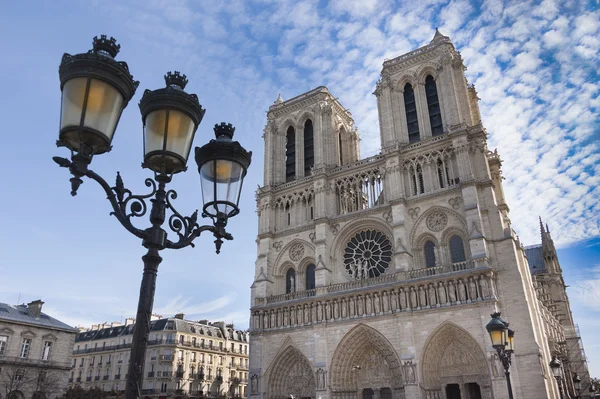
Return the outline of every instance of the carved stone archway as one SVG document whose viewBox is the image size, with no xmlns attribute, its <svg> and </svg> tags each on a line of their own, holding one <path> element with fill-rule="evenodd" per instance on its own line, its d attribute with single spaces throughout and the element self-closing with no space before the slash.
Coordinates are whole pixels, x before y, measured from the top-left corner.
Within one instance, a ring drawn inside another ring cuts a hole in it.
<svg viewBox="0 0 600 399">
<path fill-rule="evenodd" d="M 467 384 L 474 383 L 478 384 L 481 391 L 482 399 L 492 399 L 491 377 L 485 354 L 481 347 L 469 332 L 447 321 L 432 332 L 424 347 L 421 364 L 422 370 L 423 386 L 427 391 L 443 393 L 447 385 L 458 384 L 462 391 Z M 464 393 L 460 396 L 465 397 Z"/>
<path fill-rule="evenodd" d="M 294 398 L 315 398 L 316 386 L 315 378 L 312 365 L 304 355 L 296 348 L 290 345 L 282 351 L 274 360 L 269 368 L 268 372 L 265 397 L 269 399 L 288 399 L 292 394 Z"/>
<path fill-rule="evenodd" d="M 390 342 L 377 330 L 363 324 L 359 324 L 347 333 L 337 346 L 331 362 L 330 373 L 330 386 L 333 398 L 360 398 L 364 389 L 373 389 L 377 398 L 381 389 L 392 390 L 394 399 L 403 397 L 403 381 L 401 367 L 397 354 Z"/>
</svg>

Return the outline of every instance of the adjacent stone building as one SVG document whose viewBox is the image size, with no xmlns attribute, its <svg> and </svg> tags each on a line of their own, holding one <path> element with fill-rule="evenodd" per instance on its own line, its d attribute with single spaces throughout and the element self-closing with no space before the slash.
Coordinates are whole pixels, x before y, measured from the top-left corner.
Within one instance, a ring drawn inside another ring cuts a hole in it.
<svg viewBox="0 0 600 399">
<path fill-rule="evenodd" d="M 571 379 L 577 371 L 587 385 L 589 379 L 570 311 L 555 251 L 547 250 L 550 235 L 543 232 L 543 273 L 531 273 L 526 251 L 513 230 L 502 188 L 501 158 L 487 148 L 487 134 L 481 122 L 476 89 L 465 80 L 463 60 L 449 38 L 437 32 L 430 44 L 385 62 L 376 89 L 382 151 L 375 156 L 360 159 L 359 138 L 352 116 L 324 86 L 285 101 L 280 96 L 269 109 L 265 131 L 264 186 L 257 191 L 259 222 L 255 278 L 252 285 L 250 379 L 251 399 L 313 398 L 326 399 L 404 399 L 507 398 L 507 380 L 485 327 L 492 313 L 498 311 L 516 332 L 516 347 L 510 372 L 515 399 L 562 398 L 549 366 L 552 356 L 563 358 L 563 397 L 573 397 Z"/>
<path fill-rule="evenodd" d="M 246 397 L 247 393 L 249 336 L 248 332 L 235 329 L 233 324 L 218 322 L 211 323 L 206 320 L 197 321 L 185 320 L 183 314 L 178 314 L 171 318 L 152 317 L 149 340 L 145 359 L 143 388 L 142 392 L 143 398 L 164 398 L 168 396 L 175 397 L 186 395 L 190 397 Z M 125 390 L 129 359 L 135 323 L 135 319 L 126 319 L 125 323 L 105 323 L 80 331 L 75 340 L 73 351 L 72 371 L 68 380 L 72 387 L 78 385 L 86 389 L 96 387 L 106 391 L 113 391 L 120 393 Z"/>
<path fill-rule="evenodd" d="M 44 302 L 37 300 L 28 304 L 14 306 L 0 302 L 0 398 L 15 399 L 53 399 L 62 395 L 67 387 L 67 381 L 71 365 L 71 353 L 77 330 L 41 311 Z"/>
</svg>

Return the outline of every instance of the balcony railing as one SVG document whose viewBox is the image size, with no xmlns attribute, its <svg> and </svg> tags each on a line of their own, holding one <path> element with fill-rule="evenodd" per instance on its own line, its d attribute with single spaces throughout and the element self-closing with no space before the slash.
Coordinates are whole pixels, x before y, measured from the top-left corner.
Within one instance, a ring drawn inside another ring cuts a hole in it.
<svg viewBox="0 0 600 399">
<path fill-rule="evenodd" d="M 77 377 L 76 380 L 76 382 L 81 382 L 82 378 L 81 377 Z"/>
<path fill-rule="evenodd" d="M 175 377 L 180 379 L 183 378 L 184 374 L 184 372 L 183 371 L 179 371 L 175 373 Z"/>
<path fill-rule="evenodd" d="M 305 299 L 340 292 L 344 292 L 393 283 L 446 274 L 467 270 L 480 266 L 478 262 L 470 260 L 468 261 L 455 263 L 448 265 L 399 272 L 394 274 L 382 275 L 378 277 L 365 279 L 361 279 L 325 286 L 318 287 L 314 289 L 295 292 L 271 296 L 266 298 L 256 298 L 255 305 L 266 305 L 293 300 Z M 487 259 L 481 262 L 481 266 L 487 265 Z"/>
<path fill-rule="evenodd" d="M 95 376 L 94 380 L 97 381 L 101 380 L 100 379 L 100 376 Z"/>
<path fill-rule="evenodd" d="M 90 376 L 91 377 L 86 377 L 86 381 L 89 381 L 87 382 L 92 381 L 92 377 Z"/>
<path fill-rule="evenodd" d="M 154 371 L 150 371 L 149 373 L 148 371 L 148 378 L 153 378 L 155 374 L 155 373 Z"/>
<path fill-rule="evenodd" d="M 103 378 L 103 380 L 108 380 L 109 378 L 109 376 L 108 375 L 104 375 Z"/>
<path fill-rule="evenodd" d="M 172 355 L 160 355 L 159 357 L 159 361 L 162 362 L 172 362 L 174 360 L 174 356 Z"/>
<path fill-rule="evenodd" d="M 116 380 L 120 380 L 121 378 L 121 374 L 115 374 L 114 379 Z"/>
</svg>

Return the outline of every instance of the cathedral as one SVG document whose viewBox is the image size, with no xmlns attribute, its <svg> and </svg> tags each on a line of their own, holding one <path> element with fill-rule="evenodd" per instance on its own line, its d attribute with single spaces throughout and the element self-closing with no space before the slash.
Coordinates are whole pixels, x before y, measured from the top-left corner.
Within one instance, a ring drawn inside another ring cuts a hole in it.
<svg viewBox="0 0 600 399">
<path fill-rule="evenodd" d="M 432 41 L 425 46 L 385 62 L 374 93 L 377 99 L 381 145 L 380 154 L 367 158 L 360 158 L 359 135 L 350 112 L 323 86 L 285 101 L 280 96 L 269 109 L 264 136 L 264 185 L 257 190 L 258 227 L 255 275 L 251 288 L 250 399 L 505 399 L 509 397 L 504 368 L 485 328 L 494 312 L 499 313 L 515 332 L 515 346 L 510 373 L 513 395 L 517 399 L 571 398 L 577 395 L 573 379 L 578 374 L 585 390 L 589 384 L 589 376 L 578 330 L 572 319 L 566 288 L 549 229 L 541 226 L 542 245 L 524 248 L 512 227 L 503 191 L 500 154 L 487 148 L 487 134 L 481 122 L 476 89 L 465 80 L 463 60 L 449 38 L 436 31 Z M 549 363 L 556 358 L 563 363 L 556 379 Z"/>
</svg>

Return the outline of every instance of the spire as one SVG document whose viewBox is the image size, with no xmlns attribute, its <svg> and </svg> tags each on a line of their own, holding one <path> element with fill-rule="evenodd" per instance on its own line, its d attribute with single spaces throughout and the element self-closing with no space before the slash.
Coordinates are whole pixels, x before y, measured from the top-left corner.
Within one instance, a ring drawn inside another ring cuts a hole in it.
<svg viewBox="0 0 600 399">
<path fill-rule="evenodd" d="M 276 105 L 278 105 L 284 102 L 284 100 L 282 98 L 280 92 L 277 98 L 274 103 Z"/>
<path fill-rule="evenodd" d="M 440 40 L 450 40 L 448 36 L 443 35 L 438 29 L 436 26 L 435 34 L 431 42 L 433 43 L 434 42 Z"/>
<path fill-rule="evenodd" d="M 541 216 L 539 216 L 539 217 L 540 230 L 542 239 L 543 241 L 545 231 L 542 219 L 541 220 Z"/>
</svg>

